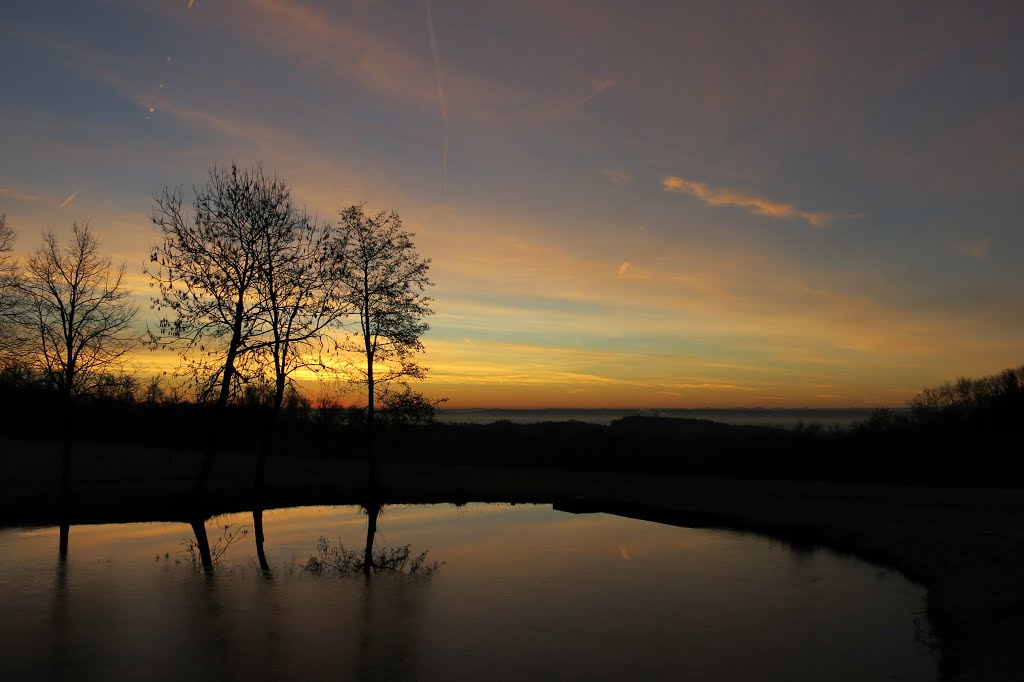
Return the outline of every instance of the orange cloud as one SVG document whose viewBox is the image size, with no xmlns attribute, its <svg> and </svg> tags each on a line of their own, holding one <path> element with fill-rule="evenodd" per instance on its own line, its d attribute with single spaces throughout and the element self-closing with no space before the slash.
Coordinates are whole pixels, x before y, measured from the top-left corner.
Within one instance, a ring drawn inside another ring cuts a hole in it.
<svg viewBox="0 0 1024 682">
<path fill-rule="evenodd" d="M 614 184 L 623 184 L 629 181 L 629 175 L 624 172 L 617 170 L 606 168 L 601 170 L 601 175 L 608 181 Z"/>
<path fill-rule="evenodd" d="M 733 206 L 742 208 L 753 214 L 766 216 L 774 219 L 795 220 L 803 220 L 815 227 L 824 228 L 835 222 L 863 218 L 863 214 L 843 213 L 811 212 L 792 204 L 777 202 L 747 194 L 732 189 L 713 187 L 705 183 L 685 179 L 675 176 L 667 176 L 662 182 L 663 189 L 671 192 L 691 195 L 711 206 Z"/>
<path fill-rule="evenodd" d="M 447 193 L 448 183 L 448 157 L 449 135 L 449 118 L 446 97 L 442 82 L 442 76 L 440 58 L 430 0 L 425 0 L 426 22 L 433 60 L 437 94 L 443 126 L 443 143 L 442 150 L 443 184 L 444 192 Z"/>
<path fill-rule="evenodd" d="M 581 104 L 585 104 L 607 90 L 618 85 L 615 81 L 608 79 L 591 79 L 590 84 L 590 91 L 581 102 Z"/>
<path fill-rule="evenodd" d="M 968 240 L 955 242 L 952 247 L 955 252 L 965 256 L 979 260 L 986 258 L 991 248 L 992 244 L 990 240 L 984 239 L 979 240 Z"/>
<path fill-rule="evenodd" d="M 326 67 L 354 79 L 371 92 L 416 106 L 424 112 L 437 106 L 434 78 L 422 57 L 389 37 L 335 18 L 329 14 L 308 5 L 280 0 L 252 0 L 244 15 L 250 20 L 244 22 L 253 38 L 318 67 Z M 266 31 L 268 26 L 275 27 L 271 34 Z"/>
<path fill-rule="evenodd" d="M 6 187 L 0 187 L 0 195 L 14 200 L 30 202 L 36 201 L 41 197 L 33 194 L 20 192 Z"/>
</svg>

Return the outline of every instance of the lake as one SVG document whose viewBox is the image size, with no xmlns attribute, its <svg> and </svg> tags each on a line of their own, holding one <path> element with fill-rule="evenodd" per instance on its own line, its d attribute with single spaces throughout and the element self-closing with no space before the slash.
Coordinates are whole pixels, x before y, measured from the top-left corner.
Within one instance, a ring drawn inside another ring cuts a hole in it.
<svg viewBox="0 0 1024 682">
<path fill-rule="evenodd" d="M 0 529 L 0 679 L 297 680 L 624 680 L 814 680 L 936 680 L 939 656 L 922 642 L 924 590 L 889 570 L 823 550 L 797 552 L 780 542 L 747 533 L 677 527 L 603 514 L 571 514 L 542 505 L 469 504 L 385 507 L 377 519 L 376 550 L 387 552 L 410 544 L 412 557 L 426 551 L 425 566 L 441 563 L 433 573 L 342 574 L 304 569 L 322 536 L 333 549 L 340 543 L 362 555 L 369 517 L 358 507 L 298 508 L 266 511 L 264 521 L 269 573 L 258 569 L 251 514 L 222 515 L 206 523 L 215 552 L 226 527 L 239 540 L 227 547 L 210 576 L 191 560 L 192 528 L 180 522 L 71 526 L 68 558 L 59 562 L 57 528 Z"/>
</svg>

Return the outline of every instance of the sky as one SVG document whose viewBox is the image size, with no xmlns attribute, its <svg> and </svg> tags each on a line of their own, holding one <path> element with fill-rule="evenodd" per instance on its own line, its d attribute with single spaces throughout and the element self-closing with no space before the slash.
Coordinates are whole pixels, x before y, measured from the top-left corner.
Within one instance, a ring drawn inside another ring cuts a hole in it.
<svg viewBox="0 0 1024 682">
<path fill-rule="evenodd" d="M 399 212 L 421 255 L 431 259 L 435 314 L 425 341 L 430 377 L 419 389 L 456 407 L 790 407 L 899 406 L 921 389 L 960 376 L 981 376 L 1024 363 L 1024 218 L 1024 4 L 1017 2 L 750 2 L 483 0 L 82 0 L 41 0 L 0 5 L 0 211 L 15 230 L 20 254 L 36 248 L 45 229 L 66 237 L 73 222 L 89 222 L 104 252 L 126 267 L 141 310 L 140 328 L 155 319 L 143 263 L 159 234 L 148 218 L 155 192 L 202 184 L 215 163 L 259 164 L 289 184 L 300 203 L 329 221 L 350 203 Z M 170 368 L 174 359 L 141 352 L 132 358 L 141 374 Z"/>
</svg>

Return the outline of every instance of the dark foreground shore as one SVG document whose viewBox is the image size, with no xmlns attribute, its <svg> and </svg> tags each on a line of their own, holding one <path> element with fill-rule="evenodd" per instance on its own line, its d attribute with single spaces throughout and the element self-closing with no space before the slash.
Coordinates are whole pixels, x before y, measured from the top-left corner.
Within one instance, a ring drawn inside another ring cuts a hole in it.
<svg viewBox="0 0 1024 682">
<path fill-rule="evenodd" d="M 772 536 L 801 549 L 823 546 L 896 569 L 928 589 L 928 614 L 941 654 L 941 675 L 944 680 L 1012 680 L 1024 671 L 1024 544 L 1024 492 L 988 489 L 709 477 L 448 464 L 432 464 L 408 460 L 381 463 L 381 491 L 386 503 L 417 503 L 494 501 L 551 503 L 568 511 L 601 511 L 683 526 L 730 528 Z M 218 457 L 208 495 L 199 503 L 190 494 L 199 453 L 88 444 L 76 449 L 72 494 L 63 501 L 55 494 L 59 444 L 42 441 L 4 442 L 0 462 L 0 525 L 187 520 L 226 512 L 300 505 L 359 504 L 366 490 L 366 472 L 361 462 L 305 455 L 271 459 L 266 488 L 257 495 L 252 489 L 253 457 L 235 454 Z"/>
</svg>

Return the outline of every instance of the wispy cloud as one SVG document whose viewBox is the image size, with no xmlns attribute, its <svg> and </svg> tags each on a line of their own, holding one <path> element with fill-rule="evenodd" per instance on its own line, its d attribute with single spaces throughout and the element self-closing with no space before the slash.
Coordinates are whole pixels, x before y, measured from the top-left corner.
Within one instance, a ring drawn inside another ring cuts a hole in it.
<svg viewBox="0 0 1024 682">
<path fill-rule="evenodd" d="M 57 208 L 64 208 L 78 196 L 81 190 L 77 190 L 67 197 Z"/>
<path fill-rule="evenodd" d="M 621 278 L 626 275 L 632 266 L 632 263 L 629 261 L 623 261 L 618 268 L 617 272 L 617 276 Z"/>
<path fill-rule="evenodd" d="M 30 202 L 36 201 L 40 198 L 38 195 L 21 192 L 5 187 L 0 186 L 0 196 L 6 197 L 14 200 Z"/>
<path fill-rule="evenodd" d="M 353 79 L 369 91 L 426 111 L 437 106 L 435 88 L 428 87 L 429 79 L 421 57 L 392 37 L 337 18 L 330 13 L 308 4 L 281 0 L 251 0 L 242 19 L 233 26 L 233 30 L 241 30 L 265 46 L 280 51 L 309 64 Z M 274 30 L 268 35 L 267 26 L 273 26 Z"/>
<path fill-rule="evenodd" d="M 680 383 L 671 385 L 675 388 L 684 389 L 697 389 L 720 390 L 754 391 L 758 389 L 752 387 L 730 384 L 702 383 Z"/>
<path fill-rule="evenodd" d="M 992 245 L 991 240 L 985 239 L 977 240 L 965 240 L 956 242 L 951 246 L 956 253 L 978 260 L 982 260 L 986 258 L 990 251 Z"/>
<path fill-rule="evenodd" d="M 774 219 L 793 220 L 802 220 L 815 227 L 824 228 L 835 222 L 864 218 L 861 213 L 812 212 L 792 204 L 774 201 L 728 188 L 714 187 L 705 183 L 686 179 L 675 176 L 666 176 L 662 182 L 663 189 L 670 192 L 692 195 L 709 206 L 732 206 L 741 208 L 753 214 L 766 216 Z"/>
<path fill-rule="evenodd" d="M 590 79 L 590 90 L 586 96 L 583 99 L 580 104 L 585 104 L 604 92 L 617 85 L 616 81 L 608 79 Z"/>
<path fill-rule="evenodd" d="M 630 177 L 626 172 L 613 169 L 605 168 L 601 170 L 601 175 L 609 182 L 616 184 L 623 184 L 629 181 Z"/>
<path fill-rule="evenodd" d="M 424 0 L 426 12 L 426 22 L 433 60 L 437 94 L 443 126 L 443 143 L 442 150 L 443 182 L 444 192 L 447 193 L 448 183 L 448 157 L 449 135 L 449 119 L 445 92 L 443 88 L 441 66 L 435 28 L 432 15 L 431 0 Z"/>
</svg>

